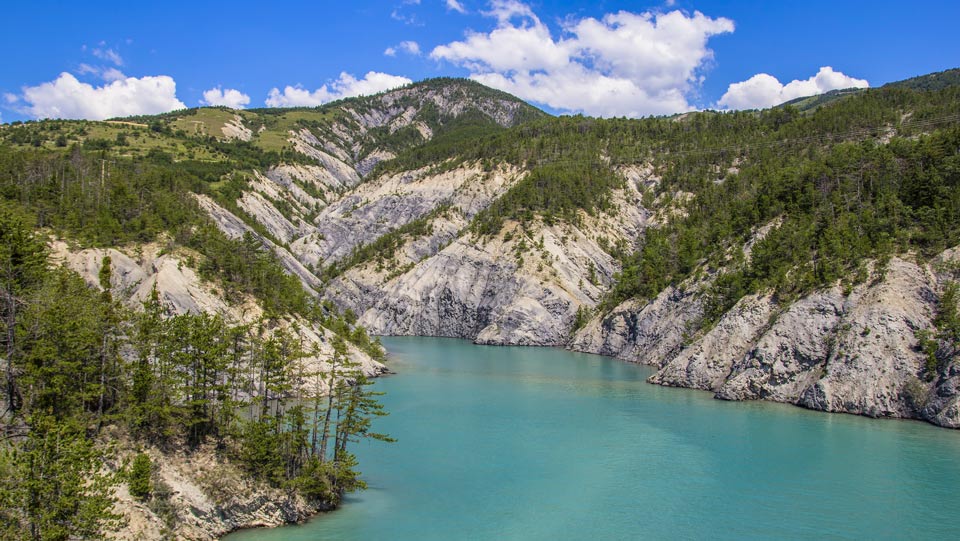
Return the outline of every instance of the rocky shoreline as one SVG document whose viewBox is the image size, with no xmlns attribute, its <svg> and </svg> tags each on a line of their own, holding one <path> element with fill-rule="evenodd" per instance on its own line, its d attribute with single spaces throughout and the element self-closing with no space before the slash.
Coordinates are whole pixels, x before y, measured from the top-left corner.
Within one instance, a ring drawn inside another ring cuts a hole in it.
<svg viewBox="0 0 960 541">
<path fill-rule="evenodd" d="M 838 284 L 789 302 L 758 295 L 745 296 L 711 328 L 699 328 L 703 311 L 698 293 L 703 284 L 689 284 L 686 290 L 670 288 L 645 305 L 631 300 L 590 323 L 575 336 L 569 347 L 573 350 L 606 355 L 658 368 L 650 383 L 709 391 L 722 400 L 766 400 L 787 403 L 814 410 L 855 414 L 876 418 L 920 419 L 947 428 L 960 428 L 960 398 L 957 369 L 950 367 L 936 374 L 929 373 L 917 334 L 922 331 L 931 331 L 940 293 L 951 279 L 960 250 L 954 247 L 928 263 L 918 263 L 905 256 L 892 258 L 882 269 L 876 267 L 862 284 L 844 287 Z"/>
<path fill-rule="evenodd" d="M 191 452 L 178 451 L 166 452 L 153 448 L 141 450 L 150 457 L 153 471 L 151 496 L 142 501 L 131 495 L 126 484 L 118 485 L 113 492 L 117 500 L 112 511 L 125 519 L 122 528 L 112 533 L 111 538 L 119 540 L 146 539 L 182 539 L 194 541 L 213 541 L 237 530 L 281 526 L 302 523 L 320 513 L 334 509 L 338 502 L 309 502 L 296 492 L 272 487 L 248 474 L 229 461 L 219 457 L 211 445 Z M 137 451 L 128 441 L 118 454 L 118 463 L 112 465 L 115 470 L 129 462 Z"/>
</svg>

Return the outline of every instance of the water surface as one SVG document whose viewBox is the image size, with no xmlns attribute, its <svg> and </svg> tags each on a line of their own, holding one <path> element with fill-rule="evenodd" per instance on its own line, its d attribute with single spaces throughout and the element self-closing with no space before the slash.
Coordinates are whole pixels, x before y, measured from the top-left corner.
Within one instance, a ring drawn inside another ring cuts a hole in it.
<svg viewBox="0 0 960 541">
<path fill-rule="evenodd" d="M 543 348 L 486 347 L 451 339 L 384 338 L 395 374 L 376 383 L 391 416 L 377 421 L 376 428 L 398 438 L 398 443 L 365 442 L 355 446 L 369 490 L 349 496 L 341 508 L 301 526 L 240 532 L 229 540 L 511 540 L 732 539 L 960 539 L 960 523 L 954 517 L 960 501 L 960 433 L 916 422 L 872 420 L 848 415 L 830 415 L 772 403 L 714 401 L 708 393 L 645 384 L 650 369 L 601 357 Z"/>
</svg>

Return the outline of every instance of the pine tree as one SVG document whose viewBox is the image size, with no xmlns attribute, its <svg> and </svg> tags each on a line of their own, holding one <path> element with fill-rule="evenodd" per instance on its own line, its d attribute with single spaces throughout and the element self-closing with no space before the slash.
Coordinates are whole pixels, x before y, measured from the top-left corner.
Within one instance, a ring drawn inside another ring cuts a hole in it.
<svg viewBox="0 0 960 541">
<path fill-rule="evenodd" d="M 5 411 L 0 414 L 0 419 L 15 415 L 23 406 L 23 398 L 17 379 L 17 374 L 21 353 L 17 341 L 17 322 L 24 303 L 24 296 L 32 289 L 38 287 L 45 274 L 47 252 L 44 243 L 27 229 L 22 222 L 8 214 L 0 213 L 0 299 L 2 315 L 4 350 L 4 401 Z"/>
</svg>

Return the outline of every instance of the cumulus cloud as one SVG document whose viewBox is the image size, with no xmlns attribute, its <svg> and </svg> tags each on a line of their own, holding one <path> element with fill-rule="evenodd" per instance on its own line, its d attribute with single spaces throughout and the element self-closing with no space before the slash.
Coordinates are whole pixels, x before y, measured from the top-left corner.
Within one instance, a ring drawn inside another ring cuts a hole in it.
<svg viewBox="0 0 960 541">
<path fill-rule="evenodd" d="M 352 75 L 345 72 L 341 73 L 338 79 L 313 91 L 297 86 L 286 86 L 282 91 L 278 88 L 271 89 L 265 102 L 268 107 L 318 106 L 331 101 L 361 95 L 370 95 L 413 83 L 409 78 L 379 72 L 369 71 L 362 79 L 358 79 Z"/>
<path fill-rule="evenodd" d="M 218 86 L 207 90 L 203 92 L 203 98 L 200 103 L 203 105 L 216 106 L 225 106 L 234 109 L 241 109 L 250 103 L 250 99 L 249 95 L 242 93 L 238 90 L 234 89 L 222 89 Z"/>
<path fill-rule="evenodd" d="M 141 78 L 129 77 L 112 81 L 100 87 L 78 81 L 72 74 L 64 72 L 57 79 L 35 86 L 24 87 L 21 96 L 14 96 L 16 102 L 23 101 L 22 112 L 36 118 L 62 118 L 100 120 L 113 117 L 160 113 L 187 107 L 176 96 L 176 84 L 173 78 L 166 76 L 146 76 Z M 4 98 L 12 104 L 9 95 Z"/>
<path fill-rule="evenodd" d="M 784 85 L 774 76 L 764 73 L 757 74 L 745 81 L 730 84 L 726 92 L 717 103 L 718 107 L 730 109 L 757 109 L 771 107 L 796 98 L 820 94 L 836 89 L 869 87 L 868 81 L 851 77 L 826 66 L 820 68 L 817 74 L 805 80 L 794 80 Z"/>
<path fill-rule="evenodd" d="M 688 97 L 696 87 L 714 53 L 706 45 L 711 36 L 733 32 L 735 23 L 725 18 L 711 18 L 699 12 L 639 13 L 621 11 L 596 18 L 566 18 L 560 36 L 556 37 L 527 4 L 516 0 L 495 0 L 483 15 L 496 20 L 496 27 L 488 33 L 467 32 L 465 39 L 435 47 L 430 57 L 467 68 L 475 80 L 559 110 L 601 116 L 637 116 L 674 113 L 693 109 Z"/>
<path fill-rule="evenodd" d="M 456 0 L 446 0 L 446 6 L 448 10 L 455 11 L 462 14 L 466 14 L 467 10 L 460 1 Z"/>
</svg>

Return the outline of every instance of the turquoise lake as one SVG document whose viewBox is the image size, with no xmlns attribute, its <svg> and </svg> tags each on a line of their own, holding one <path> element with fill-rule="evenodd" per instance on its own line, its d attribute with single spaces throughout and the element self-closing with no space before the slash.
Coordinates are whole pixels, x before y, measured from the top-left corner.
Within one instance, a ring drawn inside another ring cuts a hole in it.
<svg viewBox="0 0 960 541">
<path fill-rule="evenodd" d="M 960 523 L 954 515 L 960 507 L 960 432 L 907 421 L 878 420 L 813 412 L 791 406 L 758 402 L 732 403 L 715 400 L 707 393 L 645 384 L 651 369 L 611 359 L 546 348 L 486 347 L 452 339 L 384 338 L 394 374 L 376 382 L 390 415 L 375 425 L 400 440 L 396 443 L 365 442 L 355 446 L 369 490 L 349 496 L 341 508 L 301 526 L 239 532 L 229 540 L 576 540 L 697 539 L 960 539 Z"/>
</svg>

